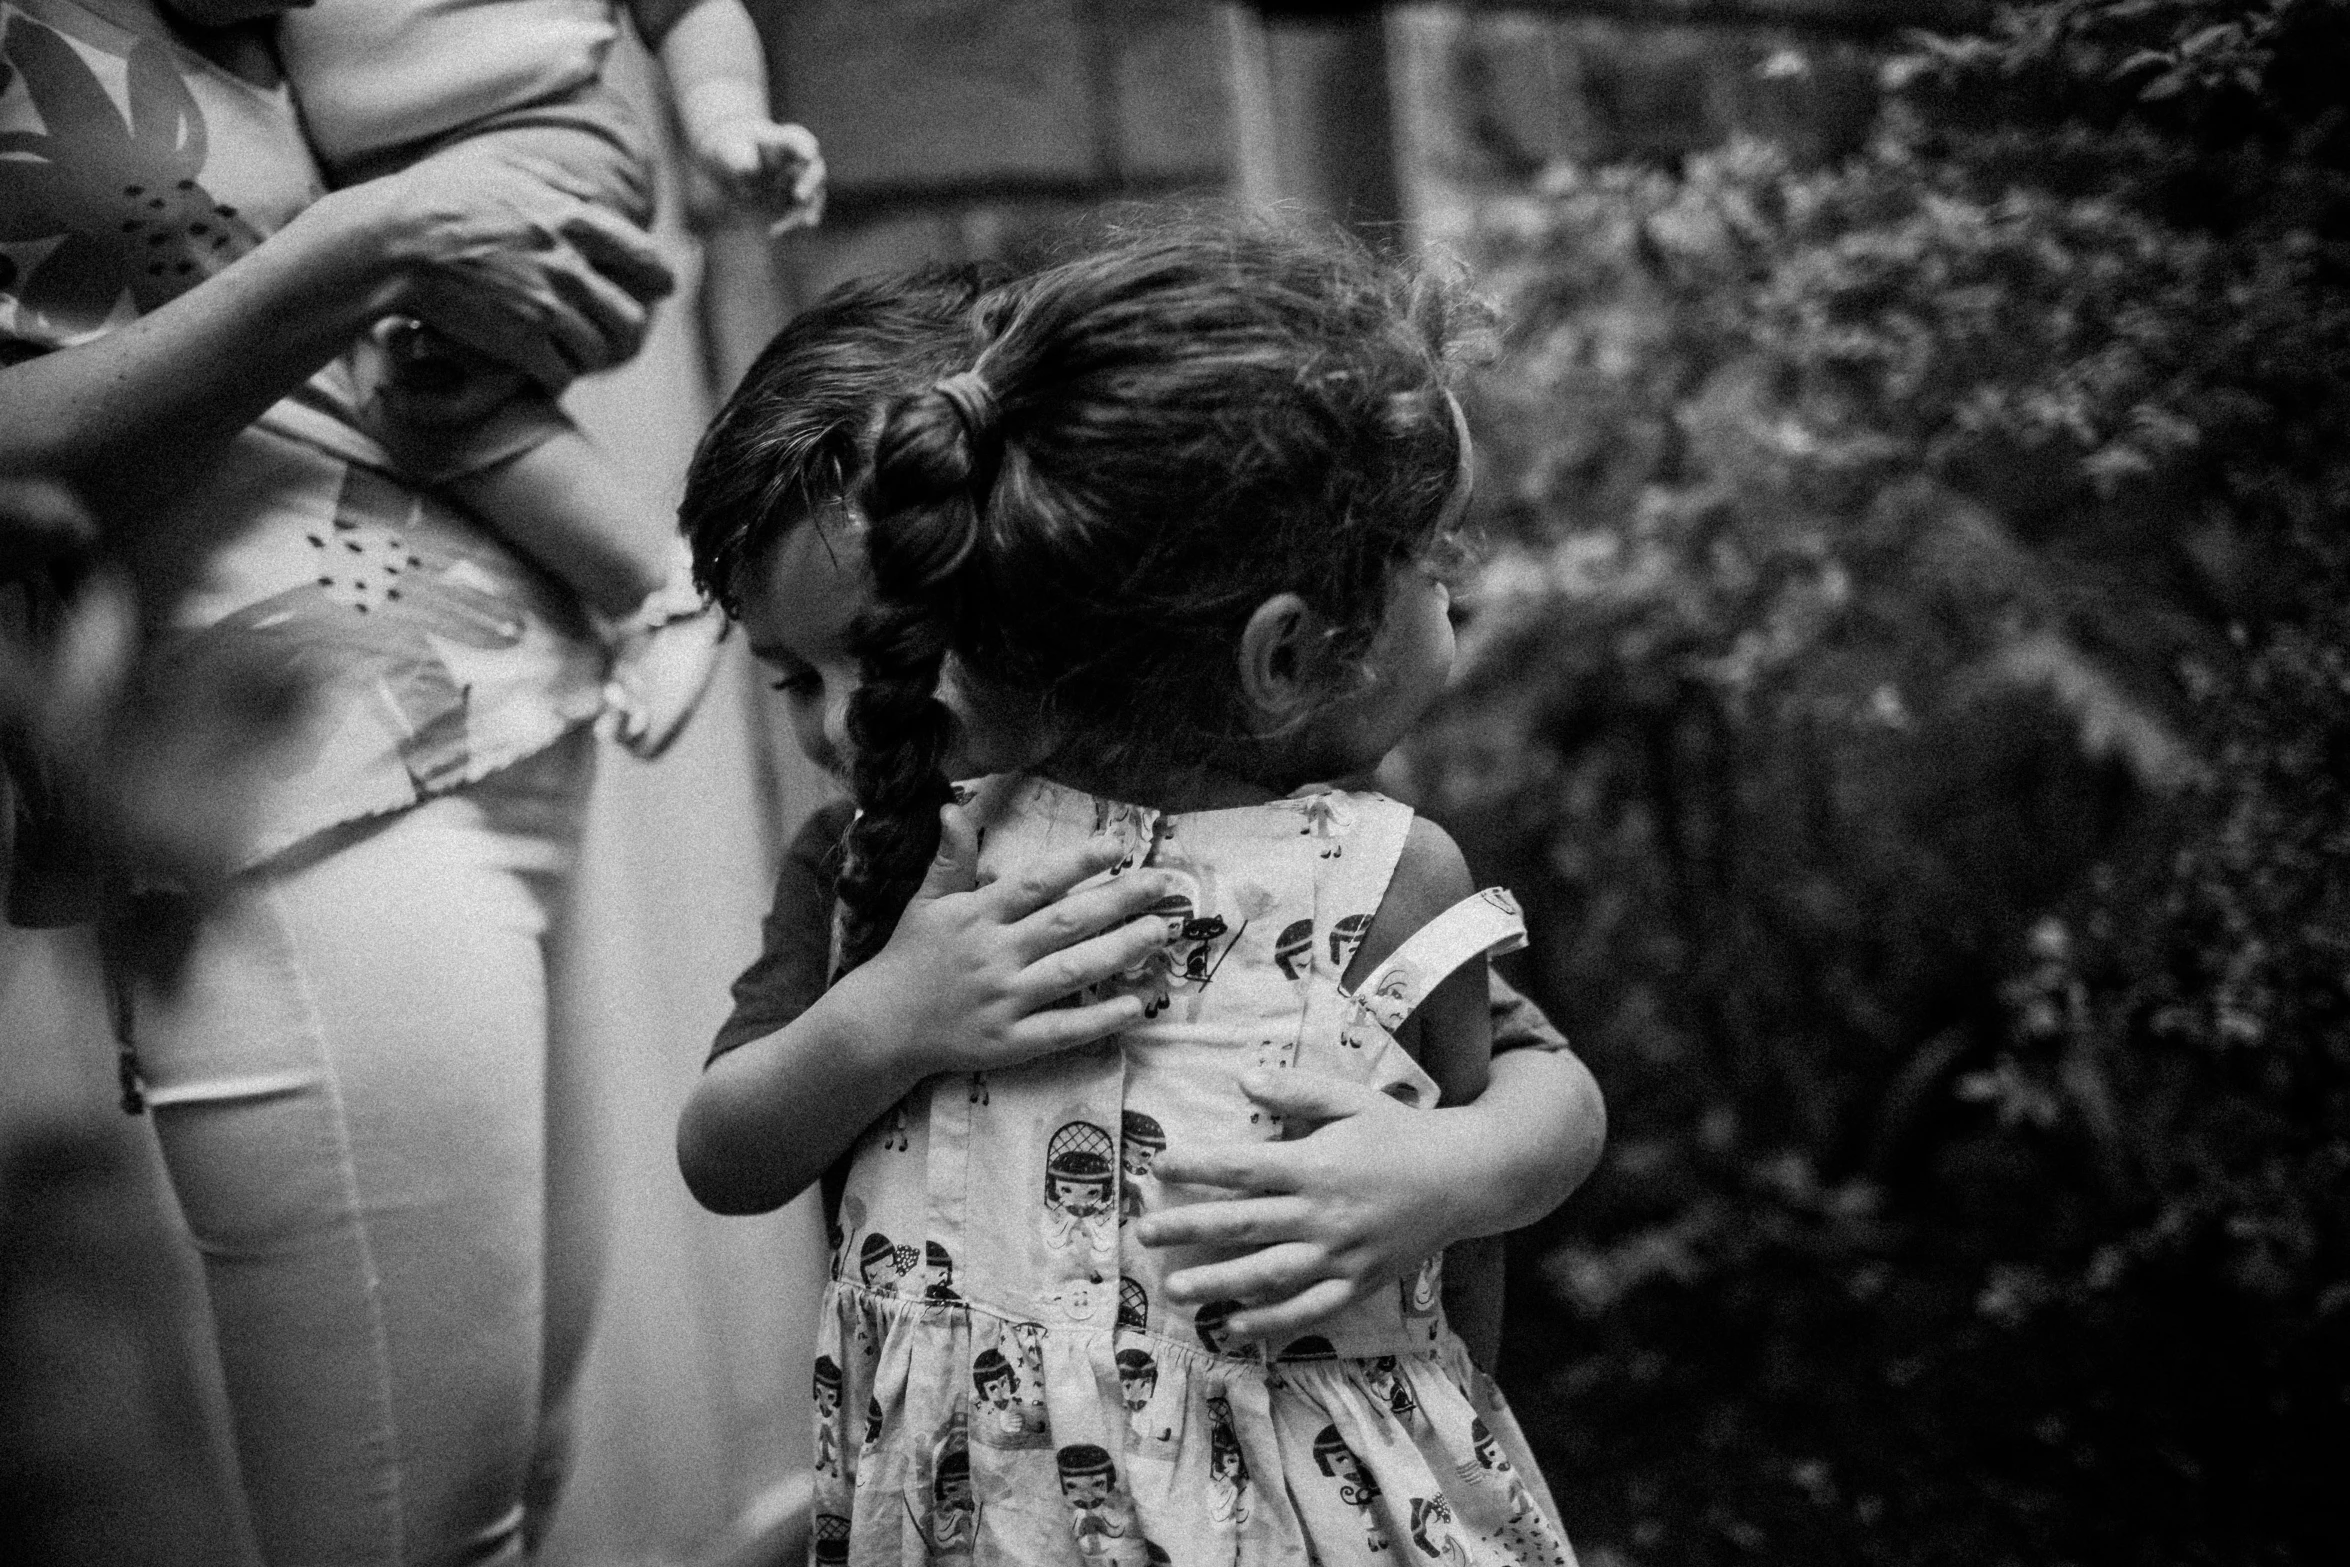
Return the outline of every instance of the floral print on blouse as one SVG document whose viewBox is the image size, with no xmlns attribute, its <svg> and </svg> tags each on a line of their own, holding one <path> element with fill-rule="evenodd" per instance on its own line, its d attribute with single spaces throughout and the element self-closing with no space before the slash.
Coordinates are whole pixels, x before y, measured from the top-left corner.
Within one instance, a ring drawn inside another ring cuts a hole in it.
<svg viewBox="0 0 2350 1567">
<path fill-rule="evenodd" d="M 488 774 L 547 745 L 599 711 L 603 658 L 570 594 L 447 499 L 407 482 L 353 420 L 350 377 L 338 362 L 283 399 L 135 529 L 129 552 L 150 613 L 161 629 L 154 656 L 188 665 L 294 670 L 308 695 L 297 730 L 255 806 L 247 861 L 258 861 L 328 826 L 399 808 Z M 126 0 L 0 0 L 0 365 L 89 342 L 165 304 L 233 264 L 323 192 L 285 87 L 249 81 L 191 49 L 151 7 Z"/>
</svg>

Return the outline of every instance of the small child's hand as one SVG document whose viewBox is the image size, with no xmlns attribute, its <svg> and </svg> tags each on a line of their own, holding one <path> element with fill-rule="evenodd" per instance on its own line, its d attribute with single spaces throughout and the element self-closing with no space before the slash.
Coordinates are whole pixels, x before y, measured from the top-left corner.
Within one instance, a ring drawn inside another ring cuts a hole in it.
<svg viewBox="0 0 2350 1567">
<path fill-rule="evenodd" d="M 1157 1156 L 1152 1171 L 1163 1185 L 1190 1184 L 1228 1189 L 1232 1196 L 1156 1209 L 1139 1218 L 1135 1235 L 1144 1246 L 1256 1247 L 1245 1256 L 1178 1270 L 1167 1279 L 1167 1295 L 1182 1305 L 1226 1298 L 1251 1308 L 1231 1315 L 1226 1329 L 1235 1340 L 1281 1342 L 1379 1288 L 1392 1288 L 1398 1278 L 1463 1234 L 1452 1163 L 1445 1155 L 1445 1111 L 1415 1110 L 1368 1086 L 1295 1070 L 1245 1072 L 1240 1083 L 1251 1099 L 1279 1117 L 1324 1123 L 1302 1138 L 1285 1141 L 1172 1145 Z"/>
<path fill-rule="evenodd" d="M 826 168 L 815 136 L 802 125 L 745 117 L 725 120 L 701 130 L 695 139 L 695 156 L 730 203 L 755 206 L 772 213 L 770 234 L 814 226 L 821 220 L 825 196 Z"/>
<path fill-rule="evenodd" d="M 1072 1005 L 1077 992 L 1131 968 L 1174 935 L 1164 920 L 1136 918 L 1174 887 L 1168 877 L 1143 869 L 1077 892 L 1069 890 L 1117 862 L 1121 846 L 1105 838 L 1052 857 L 1033 869 L 983 887 L 976 884 L 977 835 L 965 810 L 951 805 L 942 812 L 942 843 L 923 886 L 909 903 L 883 951 L 845 977 L 833 993 L 862 1012 L 875 1038 L 900 1051 L 916 1076 L 998 1069 L 1105 1037 L 1139 1020 L 1143 1003 L 1132 994 Z"/>
</svg>

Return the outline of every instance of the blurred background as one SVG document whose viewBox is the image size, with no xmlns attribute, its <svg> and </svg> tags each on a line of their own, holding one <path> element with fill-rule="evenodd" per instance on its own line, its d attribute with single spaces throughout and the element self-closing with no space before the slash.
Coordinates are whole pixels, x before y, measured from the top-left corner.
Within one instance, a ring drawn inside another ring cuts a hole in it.
<svg viewBox="0 0 2350 1567">
<path fill-rule="evenodd" d="M 1588 1188 L 1513 1246 L 1505 1374 L 1586 1563 L 2288 1563 L 2350 1559 L 2342 1457 L 2350 1445 L 2350 189 L 2350 8 L 2336 0 L 1520 0 L 1520 4 L 1247 7 L 1174 0 L 770 0 L 758 4 L 781 110 L 823 139 L 834 192 L 823 228 L 784 239 L 703 224 L 691 191 L 672 190 L 664 233 L 696 280 L 643 361 L 577 393 L 583 419 L 654 474 L 676 475 L 698 425 L 776 324 L 837 280 L 929 260 L 1019 256 L 1108 201 L 1218 192 L 1330 214 L 1377 244 L 1457 254 L 1501 310 L 1491 355 L 1468 390 L 1490 560 L 1465 600 L 1458 687 L 1392 774 L 1527 906 L 1536 939 L 1517 973 L 1589 1060 L 1609 1097 L 1611 1149 Z M 752 939 L 776 844 L 818 794 L 738 669 L 670 762 L 607 772 L 589 878 L 600 921 L 593 978 L 616 1235 L 577 1479 L 551 1561 L 685 1562 L 806 1451 L 801 1370 L 818 1249 L 804 1209 L 749 1224 L 694 1212 L 667 1154 L 673 1114 Z M 10 1210 L 8 1311 L 29 1311 L 24 1259 L 113 1237 L 116 1273 L 184 1312 L 188 1277 L 151 1193 L 76 1227 Z M 71 953 L 17 946 L 1 979 L 54 992 L 50 1104 L 109 1103 L 110 1059 L 78 1011 Z M 132 1362 L 170 1392 L 157 1453 L 200 1452 L 206 1393 L 164 1314 Z"/>
</svg>

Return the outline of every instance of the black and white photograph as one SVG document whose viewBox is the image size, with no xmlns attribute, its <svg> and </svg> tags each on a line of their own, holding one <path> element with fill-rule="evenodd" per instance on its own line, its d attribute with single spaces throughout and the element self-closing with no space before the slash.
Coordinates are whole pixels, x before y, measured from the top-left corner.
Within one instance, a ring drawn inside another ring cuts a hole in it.
<svg viewBox="0 0 2350 1567">
<path fill-rule="evenodd" d="M 0 0 L 0 1557 L 41 1567 L 2292 1567 L 2350 1559 L 2350 0 Z"/>
</svg>

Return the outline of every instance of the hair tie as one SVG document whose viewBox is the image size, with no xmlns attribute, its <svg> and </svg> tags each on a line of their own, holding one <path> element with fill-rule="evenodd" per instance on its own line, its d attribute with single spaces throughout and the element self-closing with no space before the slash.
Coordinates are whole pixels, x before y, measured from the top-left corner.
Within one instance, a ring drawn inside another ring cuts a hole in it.
<svg viewBox="0 0 2350 1567">
<path fill-rule="evenodd" d="M 975 446 L 985 448 L 997 439 L 996 427 L 1000 411 L 995 395 L 978 369 L 971 368 L 946 377 L 935 383 L 933 390 L 948 401 L 967 437 Z"/>
</svg>

